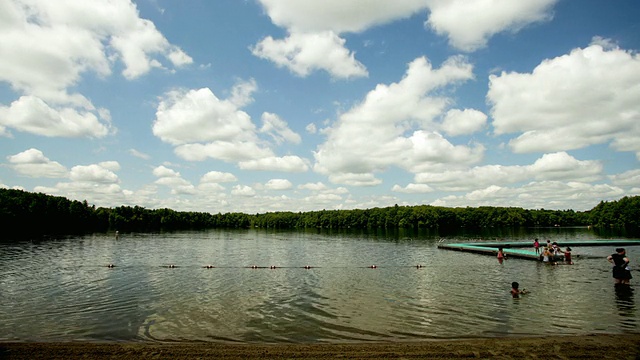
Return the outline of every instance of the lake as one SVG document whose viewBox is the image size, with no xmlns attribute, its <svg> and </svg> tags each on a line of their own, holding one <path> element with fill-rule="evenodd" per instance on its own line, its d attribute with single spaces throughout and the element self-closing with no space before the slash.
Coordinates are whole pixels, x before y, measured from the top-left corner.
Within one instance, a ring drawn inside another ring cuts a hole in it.
<svg viewBox="0 0 640 360">
<path fill-rule="evenodd" d="M 550 266 L 531 260 L 508 259 L 501 264 L 492 256 L 437 249 L 439 243 L 478 241 L 533 241 L 534 237 L 556 241 L 598 238 L 585 228 L 499 230 L 484 234 L 460 234 L 443 237 L 426 233 L 380 232 L 331 232 L 315 231 L 283 232 L 263 230 L 183 232 L 154 234 L 123 234 L 116 240 L 113 233 L 7 243 L 0 243 L 0 341 L 202 341 L 248 343 L 376 342 L 507 336 L 638 332 L 639 319 L 637 285 L 640 272 L 633 270 L 631 291 L 619 292 L 614 289 L 610 265 L 605 258 L 615 249 L 607 247 L 573 248 L 575 265 Z M 509 294 L 511 281 L 517 281 L 531 293 L 514 300 Z M 640 265 L 640 246 L 626 248 L 634 269 Z"/>
</svg>

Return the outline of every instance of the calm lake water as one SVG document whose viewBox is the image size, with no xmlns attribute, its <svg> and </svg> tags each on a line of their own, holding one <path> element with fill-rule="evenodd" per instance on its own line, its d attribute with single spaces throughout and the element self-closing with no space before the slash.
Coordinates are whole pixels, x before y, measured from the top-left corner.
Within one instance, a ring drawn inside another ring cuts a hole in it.
<svg viewBox="0 0 640 360">
<path fill-rule="evenodd" d="M 631 292 L 615 292 L 609 263 L 604 258 L 614 250 L 608 247 L 573 248 L 573 254 L 589 256 L 575 260 L 575 265 L 551 266 L 528 260 L 510 259 L 499 265 L 495 257 L 437 249 L 440 242 L 487 241 L 531 241 L 535 237 L 556 241 L 598 238 L 585 229 L 540 229 L 484 235 L 452 236 L 444 238 L 426 234 L 279 232 L 261 230 L 186 232 L 155 234 L 122 234 L 118 241 L 111 233 L 0 245 L 0 341 L 205 341 L 251 343 L 288 343 L 409 341 L 431 339 L 502 336 L 638 332 L 640 318 L 638 284 L 640 272 L 634 269 Z M 513 299 L 509 293 L 512 280 L 531 292 L 519 299 Z M 639 267 L 640 247 L 627 247 L 634 268 Z M 207 263 L 216 268 L 203 268 Z"/>
</svg>

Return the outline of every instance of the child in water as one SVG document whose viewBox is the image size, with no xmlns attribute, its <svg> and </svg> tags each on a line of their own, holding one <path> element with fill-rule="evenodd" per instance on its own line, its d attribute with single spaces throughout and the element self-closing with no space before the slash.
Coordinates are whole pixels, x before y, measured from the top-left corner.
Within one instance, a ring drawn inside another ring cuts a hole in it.
<svg viewBox="0 0 640 360">
<path fill-rule="evenodd" d="M 564 252 L 564 259 L 567 264 L 573 264 L 571 256 L 571 248 L 569 247 L 568 246 Z"/>
<path fill-rule="evenodd" d="M 519 283 L 517 282 L 512 282 L 512 285 L 511 294 L 513 298 L 519 298 L 519 295 L 528 293 L 527 292 L 526 289 L 519 290 Z"/>
</svg>

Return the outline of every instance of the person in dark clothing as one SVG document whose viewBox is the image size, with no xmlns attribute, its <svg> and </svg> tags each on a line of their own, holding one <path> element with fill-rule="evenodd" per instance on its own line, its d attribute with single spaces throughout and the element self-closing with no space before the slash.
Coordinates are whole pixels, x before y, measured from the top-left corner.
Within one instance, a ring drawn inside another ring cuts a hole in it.
<svg viewBox="0 0 640 360">
<path fill-rule="evenodd" d="M 632 277 L 629 266 L 629 260 L 626 256 L 626 252 L 624 248 L 617 248 L 615 253 L 607 257 L 607 259 L 610 263 L 614 264 L 612 272 L 615 284 L 623 284 L 628 285 L 630 280 Z"/>
</svg>

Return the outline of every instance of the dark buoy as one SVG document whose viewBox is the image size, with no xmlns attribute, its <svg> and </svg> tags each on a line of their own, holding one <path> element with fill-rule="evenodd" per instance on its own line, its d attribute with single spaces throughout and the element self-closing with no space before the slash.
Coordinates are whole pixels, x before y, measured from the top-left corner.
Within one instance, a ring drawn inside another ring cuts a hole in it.
<svg viewBox="0 0 640 360">
<path fill-rule="evenodd" d="M 167 264 L 167 268 L 176 268 L 176 265 L 172 264 L 168 265 Z"/>
<path fill-rule="evenodd" d="M 276 269 L 277 267 L 273 265 L 269 267 L 271 268 L 269 269 Z"/>
<path fill-rule="evenodd" d="M 372 265 L 368 268 L 375 269 L 378 267 L 376 265 Z"/>
<path fill-rule="evenodd" d="M 418 264 L 417 266 L 416 264 L 416 268 L 419 268 L 417 269 L 422 268 L 423 268 L 423 265 Z"/>
<path fill-rule="evenodd" d="M 109 264 L 105 266 L 108 268 L 115 268 L 115 265 L 113 264 Z"/>
<path fill-rule="evenodd" d="M 202 267 L 209 269 L 211 269 L 215 267 L 212 265 L 206 265 Z"/>
<path fill-rule="evenodd" d="M 312 267 L 308 265 L 306 265 L 305 264 L 304 269 L 311 269 Z"/>
</svg>

